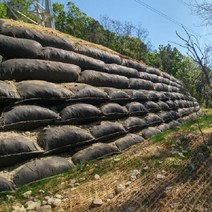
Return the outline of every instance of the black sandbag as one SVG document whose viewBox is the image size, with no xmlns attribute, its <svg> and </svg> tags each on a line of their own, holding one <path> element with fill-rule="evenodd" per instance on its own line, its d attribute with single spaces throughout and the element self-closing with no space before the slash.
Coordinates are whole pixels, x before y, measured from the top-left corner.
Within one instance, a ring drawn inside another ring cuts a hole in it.
<svg viewBox="0 0 212 212">
<path fill-rule="evenodd" d="M 117 140 L 114 142 L 116 146 L 117 146 L 120 151 L 124 151 L 130 148 L 130 147 L 139 143 L 142 143 L 144 140 L 145 139 L 140 136 L 135 134 L 130 134 L 126 136 Z"/>
<path fill-rule="evenodd" d="M 147 93 L 148 99 L 150 101 L 154 101 L 155 102 L 159 101 L 160 97 L 161 96 L 157 93 L 159 92 L 153 91 L 151 91 Z"/>
<path fill-rule="evenodd" d="M 72 147 L 81 146 L 79 145 L 84 145 L 94 140 L 94 138 L 87 130 L 79 128 L 80 127 L 70 126 L 58 126 L 60 127 L 55 127 L 45 128 L 41 131 L 38 137 L 38 143 L 45 151 L 45 153 L 48 153 L 66 151 L 66 152 L 70 151 Z"/>
<path fill-rule="evenodd" d="M 22 135 L 16 134 L 9 134 L 4 136 L 2 135 L 1 134 L 0 141 L 0 167 L 4 167 L 6 166 L 13 165 L 19 162 L 30 158 L 35 157 L 42 153 L 43 151 L 37 148 L 37 147 L 33 141 L 26 137 Z"/>
<path fill-rule="evenodd" d="M 5 178 L 6 177 L 1 177 L 0 175 L 0 192 L 5 191 L 11 191 L 15 190 L 15 188 L 12 182 Z"/>
<path fill-rule="evenodd" d="M 144 105 L 149 112 L 158 112 L 160 109 L 157 103 L 156 103 L 152 101 L 148 101 L 144 103 Z"/>
<path fill-rule="evenodd" d="M 123 117 L 128 115 L 128 112 L 126 108 L 116 103 L 110 103 L 103 105 L 100 109 L 105 117 L 108 118 L 116 119 L 119 118 Z"/>
<path fill-rule="evenodd" d="M 145 118 L 146 124 L 148 126 L 155 126 L 161 124 L 163 121 L 159 116 L 153 113 L 149 113 Z"/>
<path fill-rule="evenodd" d="M 170 129 L 169 124 L 164 123 L 162 124 L 158 126 L 157 125 L 157 129 L 158 129 L 162 132 L 167 130 Z"/>
<path fill-rule="evenodd" d="M 125 128 L 128 132 L 132 132 L 139 131 L 143 129 L 148 126 L 148 124 L 145 119 L 143 119 L 136 117 L 129 117 L 129 118 L 125 120 L 123 124 Z"/>
<path fill-rule="evenodd" d="M 170 81 L 170 80 L 161 76 L 158 76 L 158 83 L 160 83 L 164 84 L 169 85 Z"/>
<path fill-rule="evenodd" d="M 0 63 L 4 62 L 3 61 L 3 57 L 4 56 L 0 55 Z"/>
<path fill-rule="evenodd" d="M 16 186 L 19 187 L 32 182 L 36 181 L 53 176 L 69 170 L 73 168 L 74 164 L 66 159 L 61 157 L 53 156 L 52 157 L 48 157 L 44 158 L 36 159 L 32 161 L 25 163 L 22 167 L 17 170 L 13 178 L 13 180 Z"/>
<path fill-rule="evenodd" d="M 4 101 L 10 102 L 11 101 L 15 101 L 21 98 L 20 97 L 18 94 L 15 84 L 11 82 L 0 81 L 0 102 L 3 103 L 4 103 Z"/>
<path fill-rule="evenodd" d="M 150 74 L 150 81 L 154 83 L 158 83 L 159 81 L 159 80 L 158 76 L 154 74 Z"/>
<path fill-rule="evenodd" d="M 129 88 L 132 89 L 138 89 L 153 90 L 154 88 L 154 84 L 150 81 L 145 80 L 141 79 L 131 78 L 129 80 Z"/>
<path fill-rule="evenodd" d="M 157 101 L 158 107 L 159 105 L 160 110 L 165 111 L 169 111 L 170 109 L 168 105 L 169 104 L 164 103 L 166 102 L 160 101 L 158 103 Z"/>
<path fill-rule="evenodd" d="M 172 110 L 177 109 L 177 106 L 174 101 L 170 100 L 169 100 L 164 103 L 168 104 L 169 108 Z"/>
<path fill-rule="evenodd" d="M 150 127 L 148 128 L 143 130 L 142 133 L 142 137 L 146 139 L 147 139 L 161 132 L 160 130 L 155 127 Z"/>
<path fill-rule="evenodd" d="M 43 107 L 32 105 L 19 105 L 13 107 L 9 110 L 6 111 L 2 113 L 1 117 L 0 126 L 2 130 L 25 130 L 34 129 L 38 127 L 44 126 L 48 124 L 52 123 L 58 119 L 60 119 L 59 118 L 58 114 L 57 114 L 51 110 Z"/>
<path fill-rule="evenodd" d="M 168 87 L 168 91 L 171 92 L 178 92 L 180 89 L 176 87 L 172 86 L 169 85 Z"/>
<path fill-rule="evenodd" d="M 148 111 L 144 105 L 138 102 L 130 102 L 132 103 L 128 103 L 126 106 L 127 110 L 128 109 L 130 117 L 131 116 L 141 116 L 146 114 L 147 112 L 148 114 Z"/>
<path fill-rule="evenodd" d="M 43 50 L 44 59 L 48 60 L 61 62 L 66 63 L 74 64 L 82 68 L 83 70 L 88 69 L 103 71 L 105 70 L 105 64 L 104 62 L 90 57 L 73 52 L 61 49 L 59 49 L 51 47 L 45 47 Z"/>
<path fill-rule="evenodd" d="M 170 99 L 166 92 L 161 92 L 160 95 L 160 100 L 162 101 L 166 101 Z"/>
<path fill-rule="evenodd" d="M 84 163 L 85 163 L 91 160 L 100 159 L 109 155 L 120 153 L 120 152 L 116 145 L 108 143 L 96 143 L 89 147 L 79 151 L 80 152 L 75 153 L 72 157 L 72 159 L 75 164 Z"/>
<path fill-rule="evenodd" d="M 146 66 L 143 64 L 138 62 L 131 59 L 122 59 L 122 65 L 125 66 L 136 69 L 140 72 L 146 72 Z"/>
<path fill-rule="evenodd" d="M 163 121 L 164 122 L 166 123 L 171 121 L 176 117 L 174 117 L 172 112 L 171 111 L 169 112 L 160 112 L 162 113 L 158 114 L 159 116 Z"/>
<path fill-rule="evenodd" d="M 150 74 L 154 74 L 158 76 L 161 76 L 161 71 L 155 68 L 151 67 L 147 67 L 146 72 Z"/>
<path fill-rule="evenodd" d="M 149 74 L 145 72 L 140 72 L 139 75 L 140 78 L 146 80 L 151 81 L 151 74 Z"/>
<path fill-rule="evenodd" d="M 109 95 L 108 97 L 107 93 L 100 89 L 89 85 L 79 84 L 73 86 L 65 85 L 65 87 L 74 93 L 73 100 L 77 100 L 79 102 L 88 102 L 93 104 L 97 104 L 109 100 Z"/>
<path fill-rule="evenodd" d="M 18 83 L 16 87 L 19 94 L 23 100 L 59 100 L 68 99 L 72 97 L 73 95 L 73 93 L 67 89 L 64 88 L 60 85 L 44 81 L 32 80 L 34 81 L 23 81 Z"/>
<path fill-rule="evenodd" d="M 41 50 L 42 48 L 41 44 L 35 41 L 26 39 L 14 38 L 7 36 L 1 35 L 0 33 L 0 53 L 5 59 L 18 58 L 29 58 L 34 59 L 41 58 L 41 54 L 42 54 Z"/>
<path fill-rule="evenodd" d="M 106 51 L 101 50 L 96 48 L 90 47 L 92 46 L 78 45 L 77 47 L 76 45 L 75 52 L 85 55 L 86 55 L 90 57 L 98 59 L 105 62 L 106 63 L 110 63 L 121 64 L 122 62 L 121 58 L 118 55 L 110 53 Z"/>
<path fill-rule="evenodd" d="M 144 102 L 148 100 L 148 94 L 144 91 L 139 91 L 133 90 L 132 99 L 139 102 Z"/>
<path fill-rule="evenodd" d="M 107 73 L 119 75 L 124 76 L 128 78 L 137 78 L 139 77 L 139 73 L 136 69 L 123 66 L 115 64 L 106 64 L 105 66 L 105 70 L 103 70 Z"/>
<path fill-rule="evenodd" d="M 171 79 L 171 77 L 168 73 L 164 72 L 161 72 L 161 76 L 169 80 Z"/>
<path fill-rule="evenodd" d="M 50 61 L 41 60 L 29 59 L 12 59 L 6 61 L 1 64 L 0 65 L 0 79 L 3 80 L 14 80 L 18 81 L 27 80 L 43 80 L 51 82 L 59 82 L 57 83 L 66 82 L 74 82 L 78 80 L 81 70 L 78 66 L 70 64 Z"/>
<path fill-rule="evenodd" d="M 131 100 L 131 96 L 126 92 L 123 91 L 123 90 L 112 88 L 104 88 L 104 90 L 108 95 L 111 101 L 114 102 L 122 102 Z"/>
<path fill-rule="evenodd" d="M 175 100 L 174 102 L 176 106 L 176 107 L 181 108 L 183 107 L 183 102 L 182 101 L 184 100 Z"/>
<path fill-rule="evenodd" d="M 119 137 L 122 135 L 126 134 L 126 132 L 124 128 L 121 124 L 115 122 L 111 122 L 105 121 L 106 122 L 101 122 L 101 124 L 95 126 L 90 129 L 91 134 L 96 138 L 96 141 L 106 141 L 106 142 Z"/>
<path fill-rule="evenodd" d="M 68 106 L 61 111 L 60 114 L 61 118 L 61 122 L 66 123 L 77 123 L 75 124 L 87 123 L 98 120 L 99 119 L 102 117 L 102 112 L 96 107 L 90 104 L 80 103 L 76 104 L 75 104 Z"/>
<path fill-rule="evenodd" d="M 11 26 L 10 24 L 4 23 L 6 24 L 1 24 L 0 29 L 0 33 L 6 35 L 13 37 L 20 38 L 24 38 L 34 40 L 38 42 L 43 46 L 47 46 L 69 50 L 71 51 L 75 49 L 75 43 L 69 39 L 65 39 L 60 37 L 59 36 L 47 33 L 40 32 L 37 30 L 31 29 L 26 27 L 16 26 Z"/>
<path fill-rule="evenodd" d="M 122 88 L 128 88 L 128 78 L 127 78 L 123 76 L 115 75 L 115 74 L 113 75 L 106 73 L 99 72 L 90 70 L 87 70 L 83 71 L 79 80 L 79 82 L 89 84 L 98 87 L 105 87 Z"/>
<path fill-rule="evenodd" d="M 177 121 L 174 120 L 168 123 L 170 129 L 172 129 L 177 127 L 181 124 Z"/>
<path fill-rule="evenodd" d="M 155 83 L 154 86 L 154 90 L 157 91 L 168 91 L 168 85 L 161 83 Z"/>
</svg>

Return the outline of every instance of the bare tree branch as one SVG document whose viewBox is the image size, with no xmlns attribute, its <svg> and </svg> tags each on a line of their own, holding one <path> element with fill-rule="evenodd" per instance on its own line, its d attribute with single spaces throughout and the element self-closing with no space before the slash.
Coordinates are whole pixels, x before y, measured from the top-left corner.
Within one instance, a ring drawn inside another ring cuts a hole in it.
<svg viewBox="0 0 212 212">
<path fill-rule="evenodd" d="M 207 83 L 210 88 L 212 88 L 209 75 L 208 72 L 208 70 L 210 70 L 207 63 L 208 59 L 208 55 L 209 51 L 211 48 L 208 48 L 206 52 L 204 53 L 200 45 L 197 37 L 193 35 L 192 35 L 187 31 L 185 27 L 182 26 L 186 34 L 187 38 L 182 37 L 177 31 L 176 34 L 184 43 L 184 45 L 175 43 L 176 44 L 182 47 L 187 49 L 189 57 L 190 55 L 192 59 L 199 64 L 204 75 Z"/>
</svg>

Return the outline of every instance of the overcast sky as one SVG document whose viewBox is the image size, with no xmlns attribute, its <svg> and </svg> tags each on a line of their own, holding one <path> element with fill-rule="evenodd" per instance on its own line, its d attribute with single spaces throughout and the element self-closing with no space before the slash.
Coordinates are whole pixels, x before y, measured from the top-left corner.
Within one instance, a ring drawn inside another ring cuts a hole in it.
<svg viewBox="0 0 212 212">
<path fill-rule="evenodd" d="M 205 26 L 201 26 L 201 21 L 199 17 L 192 15 L 190 9 L 185 4 L 185 0 L 72 0 L 79 8 L 89 16 L 95 19 L 99 20 L 102 14 L 111 18 L 124 22 L 126 21 L 131 22 L 135 25 L 142 22 L 143 27 L 147 29 L 149 33 L 148 39 L 156 50 L 160 44 L 167 45 L 171 41 L 179 43 L 181 42 L 175 33 L 177 31 L 184 36 L 183 32 L 182 27 L 178 25 L 182 24 L 189 29 L 193 31 L 190 33 L 197 33 L 200 37 L 201 42 L 208 42 L 212 43 L 212 36 L 207 35 L 212 31 L 210 27 Z M 53 2 L 59 2 L 65 4 L 69 1 L 61 0 L 53 0 Z M 151 9 L 148 9 L 150 5 Z M 157 10 L 154 12 L 151 10 Z M 146 4 L 144 7 L 143 3 Z M 158 12 L 161 14 L 159 16 Z"/>
</svg>

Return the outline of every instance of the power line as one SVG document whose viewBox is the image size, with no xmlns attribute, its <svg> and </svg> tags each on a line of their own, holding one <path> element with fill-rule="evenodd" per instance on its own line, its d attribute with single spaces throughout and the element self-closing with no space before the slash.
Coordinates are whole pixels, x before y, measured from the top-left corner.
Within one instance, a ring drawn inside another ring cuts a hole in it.
<svg viewBox="0 0 212 212">
<path fill-rule="evenodd" d="M 145 3 L 140 0 L 134 0 L 134 1 L 148 9 L 164 18 L 165 19 L 181 27 L 183 26 L 185 28 L 189 31 L 195 34 L 200 37 L 202 37 L 201 35 L 190 28 L 181 23 L 175 19 L 158 10 L 149 5 Z"/>
</svg>

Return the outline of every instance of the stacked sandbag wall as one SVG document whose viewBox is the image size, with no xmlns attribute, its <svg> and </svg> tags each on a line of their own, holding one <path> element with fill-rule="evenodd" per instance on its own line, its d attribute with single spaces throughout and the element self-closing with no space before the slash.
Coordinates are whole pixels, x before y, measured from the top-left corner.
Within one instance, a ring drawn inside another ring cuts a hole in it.
<svg viewBox="0 0 212 212">
<path fill-rule="evenodd" d="M 162 131 L 176 127 L 201 110 L 198 103 L 183 87 L 182 83 L 173 77 L 156 69 L 129 59 L 125 59 L 117 54 L 113 54 L 96 48 L 80 45 L 71 40 L 44 33 L 25 27 L 12 26 L 6 21 L 0 20 L 0 53 L 1 57 L 0 68 L 0 108 L 1 112 L 0 127 L 0 191 L 15 189 L 25 184 L 43 179 L 71 169 L 78 163 L 84 163 L 88 161 L 124 151 L 134 145 L 142 142 L 146 139 Z"/>
</svg>

